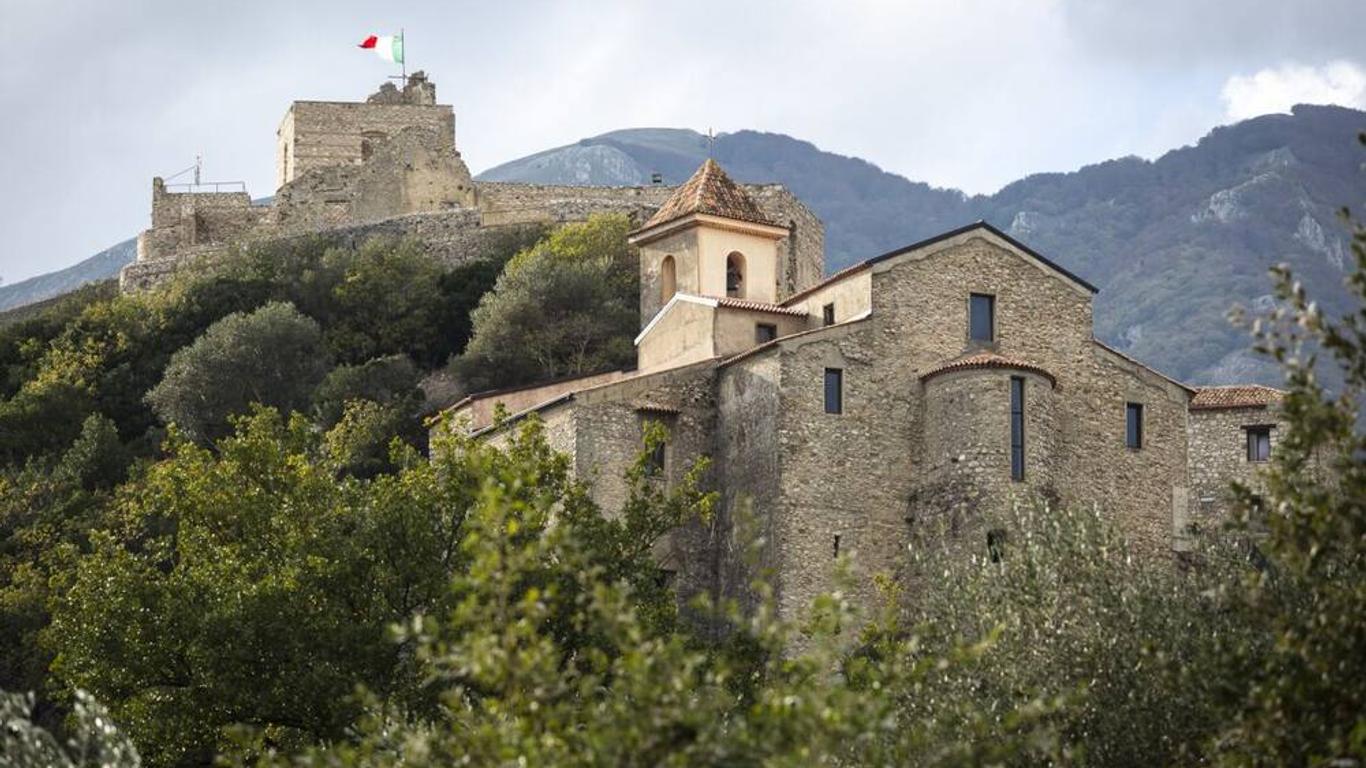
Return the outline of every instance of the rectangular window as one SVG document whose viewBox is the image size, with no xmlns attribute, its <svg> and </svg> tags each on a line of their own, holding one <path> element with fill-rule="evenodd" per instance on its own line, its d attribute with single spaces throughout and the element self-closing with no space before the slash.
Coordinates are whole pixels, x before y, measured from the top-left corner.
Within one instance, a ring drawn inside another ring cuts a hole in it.
<svg viewBox="0 0 1366 768">
<path fill-rule="evenodd" d="M 834 324 L 835 320 L 835 307 L 834 303 L 824 304 L 822 311 L 823 319 L 823 324 L 827 326 Z"/>
<path fill-rule="evenodd" d="M 777 325 L 762 323 L 756 324 L 756 342 L 762 344 L 774 340 L 777 336 Z"/>
<path fill-rule="evenodd" d="M 994 340 L 994 305 L 995 295 L 972 293 L 970 297 L 970 339 L 974 341 L 982 341 L 989 342 Z"/>
<path fill-rule="evenodd" d="M 1249 462 L 1264 462 L 1270 459 L 1270 438 L 1271 426 L 1253 426 L 1246 428 L 1247 436 L 1247 457 Z"/>
<path fill-rule="evenodd" d="M 1011 479 L 1018 482 L 1024 480 L 1025 468 L 1024 439 L 1024 405 L 1025 383 L 1023 378 L 1013 376 L 1010 380 L 1010 438 L 1011 460 Z"/>
<path fill-rule="evenodd" d="M 1126 447 L 1136 450 L 1142 448 L 1143 438 L 1143 405 L 1139 403 L 1126 403 Z"/>
<path fill-rule="evenodd" d="M 645 461 L 645 472 L 651 476 L 661 476 L 665 473 L 667 461 L 669 434 L 672 430 L 671 418 L 660 414 L 641 414 L 640 423 L 643 437 L 649 433 L 653 424 L 663 427 L 664 432 L 663 439 L 651 447 Z"/>
<path fill-rule="evenodd" d="M 647 473 L 651 475 L 660 475 L 664 473 L 666 465 L 666 443 L 660 442 L 651 449 L 647 462 Z"/>
<path fill-rule="evenodd" d="M 824 400 L 825 412 L 829 414 L 842 414 L 842 373 L 842 369 L 832 368 L 826 368 L 824 372 Z"/>
</svg>

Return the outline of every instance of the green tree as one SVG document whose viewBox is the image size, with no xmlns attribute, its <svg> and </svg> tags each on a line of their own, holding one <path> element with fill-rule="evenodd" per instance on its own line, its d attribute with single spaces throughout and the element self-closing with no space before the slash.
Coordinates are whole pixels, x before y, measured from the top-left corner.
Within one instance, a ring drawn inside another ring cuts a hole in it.
<svg viewBox="0 0 1366 768">
<path fill-rule="evenodd" d="M 77 554 L 87 548 L 89 532 L 104 523 L 104 505 L 112 488 L 123 479 L 128 457 L 110 420 L 91 414 L 82 426 L 81 434 L 58 461 L 43 463 L 31 462 L 21 470 L 0 471 L 0 688 L 23 691 L 38 691 L 37 716 L 46 723 L 56 717 L 54 703 L 43 689 L 53 651 L 42 637 L 50 621 L 51 608 L 73 566 Z"/>
<path fill-rule="evenodd" d="M 371 360 L 359 365 L 341 365 L 329 372 L 319 385 L 313 396 L 314 411 L 321 428 L 330 428 L 341 420 L 347 402 L 366 400 L 385 406 L 390 406 L 403 414 L 414 415 L 422 404 L 422 393 L 418 386 L 418 371 L 406 355 L 393 355 Z"/>
<path fill-rule="evenodd" d="M 1230 689 L 1233 715 L 1211 747 L 1222 762 L 1232 765 L 1281 764 L 1359 764 L 1366 760 L 1366 435 L 1359 428 L 1360 409 L 1366 389 L 1366 228 L 1357 223 L 1352 234 L 1354 265 L 1346 281 L 1356 307 L 1338 320 L 1326 316 L 1284 264 L 1273 270 L 1279 307 L 1251 325 L 1259 350 L 1274 357 L 1285 369 L 1287 394 L 1283 402 L 1286 429 L 1280 437 L 1262 494 L 1239 488 L 1243 524 L 1255 543 L 1259 567 L 1231 590 L 1232 596 L 1269 634 L 1265 647 L 1232 646 L 1230 653 L 1250 674 L 1246 685 Z M 1342 387 L 1335 395 L 1324 390 L 1322 357 L 1341 375 Z"/>
<path fill-rule="evenodd" d="M 105 708 L 86 693 L 78 690 L 74 696 L 75 702 L 66 738 L 61 739 L 32 719 L 33 699 L 31 695 L 7 693 L 0 688 L 0 759 L 7 768 L 136 768 L 142 764 L 137 750 L 111 720 Z"/>
<path fill-rule="evenodd" d="M 399 639 L 413 646 L 424 676 L 432 681 L 443 705 L 425 717 L 375 699 L 357 728 L 357 740 L 307 751 L 297 762 L 304 765 L 673 765 L 975 765 L 1030 755 L 1037 759 L 1063 755 L 1041 721 L 1057 704 L 1039 701 L 1001 716 L 1009 723 L 987 741 L 984 728 L 966 729 L 949 742 L 932 742 L 926 722 L 903 717 L 899 701 L 919 695 L 931 669 L 970 663 L 981 649 L 964 646 L 951 657 L 930 657 L 917 651 L 915 640 L 889 626 L 876 633 L 885 663 L 839 664 L 857 638 L 838 630 L 857 621 L 849 603 L 832 593 L 813 606 L 820 617 L 800 642 L 794 627 L 776 620 L 768 591 L 759 611 L 746 619 L 732 613 L 734 629 L 760 650 L 757 665 L 700 648 L 685 633 L 653 627 L 632 583 L 637 574 L 653 572 L 639 545 L 602 547 L 603 532 L 624 536 L 630 529 L 657 530 L 685 509 L 705 516 L 710 495 L 694 496 L 693 480 L 685 481 L 680 506 L 643 500 L 634 522 L 601 518 L 581 498 L 524 492 L 542 461 L 563 461 L 547 453 L 531 419 L 509 454 L 545 458 L 485 464 L 459 547 L 469 566 L 455 575 L 448 611 L 421 613 L 404 623 Z M 296 762 L 284 752 L 264 750 L 270 763 Z"/>
<path fill-rule="evenodd" d="M 443 298 L 439 284 L 444 268 L 428 255 L 416 240 L 393 241 L 375 238 L 368 241 L 357 252 L 346 254 L 344 274 L 332 291 L 331 321 L 326 332 L 327 344 L 338 361 L 348 363 L 358 363 L 380 356 L 405 353 L 428 367 L 439 365 L 451 352 L 439 323 Z"/>
<path fill-rule="evenodd" d="M 463 354 L 453 362 L 453 369 L 467 391 L 513 385 L 540 379 L 582 374 L 629 365 L 634 361 L 633 338 L 639 327 L 638 293 L 639 269 L 637 252 L 625 242 L 631 223 L 624 215 L 601 214 L 583 223 L 564 225 L 540 243 L 514 257 L 472 315 L 473 335 Z"/>
<path fill-rule="evenodd" d="M 538 428 L 519 434 L 504 452 L 450 433 L 436 441 L 430 461 L 401 448 L 395 458 L 396 472 L 367 479 L 337 474 L 332 434 L 323 437 L 297 413 L 287 425 L 272 411 L 259 409 L 213 451 L 173 438 L 167 459 L 145 467 L 120 489 L 113 509 L 118 524 L 94 537 L 93 554 L 82 558 L 57 606 L 50 635 L 59 654 L 52 667 L 64 685 L 89 690 L 108 705 L 152 766 L 199 763 L 236 743 L 234 734 L 245 728 L 257 745 L 286 749 L 343 737 L 361 710 L 350 694 L 358 683 L 388 705 L 430 718 L 437 704 L 409 643 L 394 643 L 388 630 L 417 613 L 446 616 L 459 598 L 448 585 L 468 567 L 464 522 L 484 487 L 506 481 L 508 498 L 558 511 L 567 520 L 593 520 L 600 540 L 591 551 L 595 569 L 610 566 L 653 578 L 650 548 L 663 529 L 706 496 L 695 491 L 669 502 L 636 501 L 621 521 L 601 520 L 582 486 L 572 480 L 568 459 L 550 450 Z M 547 628 L 566 648 L 585 647 L 591 640 L 572 619 L 573 606 L 585 596 L 567 590 Z M 671 596 L 653 593 L 645 610 L 659 618 Z"/>
<path fill-rule="evenodd" d="M 176 424 L 191 438 L 205 443 L 227 433 L 229 416 L 245 412 L 250 404 L 258 403 L 286 409 L 303 408 L 327 369 L 318 324 L 287 304 L 271 303 L 249 314 L 232 313 L 211 325 L 198 340 L 173 354 L 162 381 L 145 396 L 163 422 Z"/>
</svg>

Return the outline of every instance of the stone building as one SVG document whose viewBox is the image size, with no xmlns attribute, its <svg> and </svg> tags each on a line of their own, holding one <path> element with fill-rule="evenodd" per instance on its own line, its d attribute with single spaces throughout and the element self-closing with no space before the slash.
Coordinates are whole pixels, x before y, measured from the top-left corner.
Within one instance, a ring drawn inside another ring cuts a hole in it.
<svg viewBox="0 0 1366 768">
<path fill-rule="evenodd" d="M 741 522 L 753 523 L 764 542 L 758 565 L 771 569 L 781 608 L 790 613 L 828 587 L 837 555 L 852 554 L 858 593 L 867 598 L 873 573 L 900 571 L 908 545 L 921 531 L 948 530 L 971 544 L 983 518 L 1018 499 L 1100 505 L 1144 552 L 1168 553 L 1188 545 L 1190 529 L 1226 512 L 1229 480 L 1255 481 L 1255 469 L 1275 447 L 1279 391 L 1258 387 L 1194 388 L 1168 378 L 1093 338 L 1093 286 L 986 223 L 973 224 L 862 262 L 825 278 L 822 222 L 779 185 L 737 185 L 710 159 L 681 187 L 593 188 L 474 182 L 457 148 L 454 109 L 437 102 L 435 85 L 419 71 L 400 87 L 387 83 L 364 102 L 295 101 L 277 129 L 277 189 L 269 203 L 255 203 L 247 193 L 174 188 L 153 179 L 151 227 L 139 236 L 137 260 L 120 275 L 123 290 L 143 290 L 234 246 L 318 234 L 353 243 L 376 234 L 413 237 L 450 264 L 475 259 L 516 228 L 583 219 L 594 212 L 624 212 L 642 225 L 630 235 L 640 254 L 641 320 L 636 368 L 470 396 L 451 408 L 452 423 L 498 442 L 518 420 L 535 413 L 607 510 L 616 508 L 628 493 L 623 474 L 638 454 L 645 422 L 663 422 L 671 435 L 658 459 L 661 482 L 676 481 L 700 455 L 714 460 L 708 480 L 724 500 L 716 520 L 678 530 L 660 550 L 662 568 L 675 572 L 683 599 L 696 592 L 745 598 L 748 576 Z M 496 404 L 513 414 L 495 426 Z"/>
<path fill-rule="evenodd" d="M 772 571 L 780 609 L 790 615 L 829 587 L 837 556 L 851 554 L 858 597 L 870 598 L 873 573 L 902 571 L 910 542 L 921 531 L 957 531 L 967 545 L 987 546 L 978 521 L 1017 500 L 1041 499 L 1064 505 L 1099 505 L 1143 552 L 1155 555 L 1181 549 L 1197 516 L 1218 513 L 1229 480 L 1248 480 L 1272 449 L 1280 392 L 1262 387 L 1196 388 L 1171 379 L 1098 341 L 1093 334 L 1093 286 L 993 227 L 979 222 L 859 263 L 828 278 L 781 247 L 790 234 L 710 159 L 629 237 L 640 251 L 642 323 L 636 369 L 470 396 L 451 408 L 449 424 L 499 442 L 530 413 L 543 419 L 551 443 L 568 454 L 605 509 L 616 508 L 628 491 L 622 475 L 641 450 L 644 424 L 659 420 L 670 432 L 658 466 L 663 482 L 675 481 L 701 455 L 712 457 L 709 481 L 722 496 L 722 511 L 712 523 L 678 531 L 660 554 L 662 567 L 675 572 L 682 598 L 699 591 L 745 599 L 748 580 L 739 521 L 744 509 L 763 540 L 759 563 Z M 491 421 L 498 402 L 511 413 L 501 423 Z"/>
<path fill-rule="evenodd" d="M 453 265 L 481 257 L 518 228 L 585 219 L 595 212 L 620 212 L 642 222 L 668 199 L 673 190 L 663 186 L 602 188 L 475 182 L 457 149 L 454 108 L 437 102 L 436 85 L 420 72 L 410 75 L 402 88 L 387 82 L 364 102 L 294 101 L 277 130 L 276 170 L 277 188 L 270 202 L 256 203 L 246 191 L 221 192 L 217 186 L 167 185 L 160 177 L 152 181 L 152 226 L 139 235 L 136 260 L 121 272 L 121 286 L 126 292 L 154 287 L 179 270 L 238 245 L 320 234 L 353 244 L 376 234 L 417 238 L 434 255 Z M 779 248 L 793 253 L 788 281 L 818 279 L 823 255 L 823 230 L 815 215 L 778 184 L 746 187 L 765 215 L 787 231 Z"/>
</svg>

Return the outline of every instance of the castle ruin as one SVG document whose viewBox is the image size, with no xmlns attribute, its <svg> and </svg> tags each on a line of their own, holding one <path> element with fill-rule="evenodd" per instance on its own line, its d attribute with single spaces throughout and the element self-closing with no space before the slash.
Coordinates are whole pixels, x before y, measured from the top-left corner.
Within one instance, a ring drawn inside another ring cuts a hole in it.
<svg viewBox="0 0 1366 768">
<path fill-rule="evenodd" d="M 172 186 L 153 178 L 151 227 L 138 235 L 136 260 L 121 271 L 120 286 L 123 291 L 145 290 L 162 283 L 178 270 L 237 246 L 322 234 L 358 242 L 376 234 L 416 238 L 438 259 L 454 265 L 481 258 L 512 229 L 582 220 L 597 212 L 620 212 L 642 222 L 673 193 L 670 187 L 579 187 L 474 181 L 457 147 L 453 106 L 438 103 L 435 84 L 420 71 L 409 76 L 402 88 L 388 82 L 363 102 L 296 101 L 289 107 L 277 131 L 276 189 L 269 202 L 255 203 L 246 191 L 223 192 L 191 185 Z M 791 253 L 784 282 L 791 287 L 819 278 L 824 247 L 822 225 L 812 213 L 781 185 L 752 185 L 746 189 L 773 220 L 783 222 L 789 233 L 783 248 Z"/>
</svg>

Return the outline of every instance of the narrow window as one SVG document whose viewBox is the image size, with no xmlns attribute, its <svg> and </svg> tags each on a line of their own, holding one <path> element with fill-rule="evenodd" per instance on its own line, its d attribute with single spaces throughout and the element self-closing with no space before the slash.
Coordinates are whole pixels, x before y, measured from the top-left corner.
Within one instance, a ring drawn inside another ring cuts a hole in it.
<svg viewBox="0 0 1366 768">
<path fill-rule="evenodd" d="M 989 342 L 994 340 L 994 295 L 972 293 L 970 297 L 970 340 Z"/>
<path fill-rule="evenodd" d="M 760 323 L 756 325 L 756 332 L 755 337 L 757 343 L 762 344 L 771 341 L 777 337 L 777 328 L 775 324 Z"/>
<path fill-rule="evenodd" d="M 1249 462 L 1264 462 L 1270 459 L 1270 426 L 1253 426 L 1246 428 L 1247 436 L 1247 457 Z"/>
<path fill-rule="evenodd" d="M 646 474 L 652 476 L 662 476 L 666 470 L 670 425 L 669 420 L 660 418 L 658 416 L 642 414 L 641 423 L 642 436 L 648 435 L 652 425 L 657 424 L 664 428 L 664 438 L 650 448 L 646 458 L 645 467 Z"/>
<path fill-rule="evenodd" d="M 1143 438 L 1143 405 L 1139 403 L 1126 403 L 1126 444 L 1127 448 L 1135 450 L 1142 448 Z"/>
<path fill-rule="evenodd" d="M 661 301 L 666 302 L 673 297 L 676 292 L 676 263 L 673 255 L 666 255 L 661 263 L 660 278 Z"/>
<path fill-rule="evenodd" d="M 990 561 L 994 563 L 999 563 L 1002 558 L 1002 554 L 1006 538 L 1006 533 L 1005 529 L 997 528 L 987 531 L 987 547 Z"/>
<path fill-rule="evenodd" d="M 1024 480 L 1025 468 L 1024 439 L 1024 395 L 1025 383 L 1022 377 L 1010 377 L 1010 438 L 1011 460 L 1011 479 L 1018 482 Z"/>
<path fill-rule="evenodd" d="M 840 553 L 840 549 L 841 539 L 840 535 L 836 534 L 833 539 L 833 553 L 834 557 L 838 558 Z"/>
<path fill-rule="evenodd" d="M 842 414 L 842 369 L 832 368 L 826 368 L 824 372 L 824 398 L 825 412 L 829 414 Z"/>
<path fill-rule="evenodd" d="M 834 303 L 829 303 L 824 305 L 822 311 L 823 325 L 828 326 L 834 324 L 835 320 L 835 307 Z"/>
<path fill-rule="evenodd" d="M 647 473 L 651 475 L 661 475 L 665 472 L 666 458 L 666 443 L 660 442 L 651 449 L 647 462 Z"/>
<path fill-rule="evenodd" d="M 726 293 L 727 297 L 744 298 L 744 272 L 745 266 L 743 254 L 737 252 L 732 252 L 727 256 L 726 271 Z"/>
</svg>

